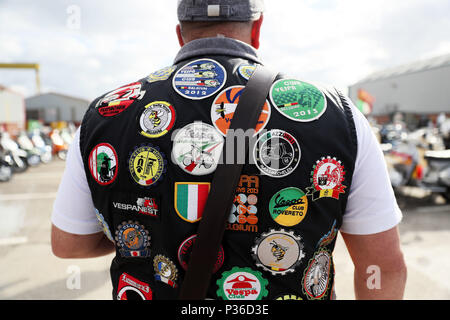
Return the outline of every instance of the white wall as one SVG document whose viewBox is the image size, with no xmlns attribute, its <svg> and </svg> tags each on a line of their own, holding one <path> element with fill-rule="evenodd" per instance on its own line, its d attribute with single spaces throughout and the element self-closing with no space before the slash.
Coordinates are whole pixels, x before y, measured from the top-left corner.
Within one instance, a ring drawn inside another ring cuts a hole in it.
<svg viewBox="0 0 450 320">
<path fill-rule="evenodd" d="M 17 124 L 21 127 L 24 127 L 25 115 L 25 110 L 24 99 L 21 95 L 8 90 L 4 90 L 0 89 L 0 123 L 13 123 Z"/>
</svg>

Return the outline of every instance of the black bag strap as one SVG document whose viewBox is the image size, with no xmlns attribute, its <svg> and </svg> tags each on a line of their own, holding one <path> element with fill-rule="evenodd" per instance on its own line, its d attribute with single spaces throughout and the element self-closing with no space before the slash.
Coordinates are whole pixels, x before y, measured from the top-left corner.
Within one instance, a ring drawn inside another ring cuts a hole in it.
<svg viewBox="0 0 450 320">
<path fill-rule="evenodd" d="M 226 221 L 229 216 L 239 178 L 244 164 L 236 163 L 231 164 L 221 163 L 217 167 L 213 177 L 210 191 L 198 230 L 197 236 L 189 260 L 188 268 L 181 287 L 179 296 L 179 300 L 200 300 L 205 299 L 210 282 L 212 271 L 216 262 L 226 225 Z M 265 67 L 257 66 L 252 76 L 249 80 L 239 100 L 227 135 L 225 139 L 224 151 L 222 151 L 222 159 L 224 159 L 223 154 L 228 143 L 235 138 L 233 131 L 239 129 L 246 131 L 255 128 L 270 89 L 277 75 Z"/>
</svg>

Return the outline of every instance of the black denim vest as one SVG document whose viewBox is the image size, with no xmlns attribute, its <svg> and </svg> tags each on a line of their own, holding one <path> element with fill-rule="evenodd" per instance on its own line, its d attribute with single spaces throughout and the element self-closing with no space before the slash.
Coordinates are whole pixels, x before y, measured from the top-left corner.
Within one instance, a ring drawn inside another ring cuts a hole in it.
<svg viewBox="0 0 450 320">
<path fill-rule="evenodd" d="M 232 86 L 245 86 L 254 61 L 231 56 L 210 55 L 189 58 L 138 81 L 95 99 L 87 111 L 81 126 L 80 146 L 87 178 L 96 210 L 105 232 L 116 245 L 116 255 L 110 267 L 114 299 L 176 299 L 183 277 L 213 174 L 215 151 L 220 150 L 220 130 L 228 120 L 226 112 L 228 105 L 235 102 L 240 88 L 220 94 Z M 260 124 L 264 127 L 257 144 L 250 152 L 253 163 L 245 164 L 208 294 L 211 299 L 331 299 L 334 280 L 332 253 L 345 210 L 351 184 L 357 150 L 356 133 L 351 111 L 338 91 L 309 86 L 302 82 L 282 81 L 289 79 L 279 75 L 272 95 L 267 97 L 269 111 Z M 296 98 L 287 94 L 290 90 L 298 91 Z M 327 107 L 314 109 L 318 102 Z M 195 130 L 194 122 L 201 129 Z"/>
</svg>

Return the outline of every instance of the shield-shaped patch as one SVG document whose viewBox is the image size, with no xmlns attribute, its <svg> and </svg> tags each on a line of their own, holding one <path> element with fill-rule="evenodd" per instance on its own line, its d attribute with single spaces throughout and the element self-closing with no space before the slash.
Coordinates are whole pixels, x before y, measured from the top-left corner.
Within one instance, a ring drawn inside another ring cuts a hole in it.
<svg viewBox="0 0 450 320">
<path fill-rule="evenodd" d="M 210 183 L 206 183 L 202 182 L 201 183 L 189 182 L 176 182 L 175 185 L 174 200 L 174 204 L 175 210 L 179 217 L 188 222 L 194 223 L 200 220 L 207 200 L 210 189 Z"/>
</svg>

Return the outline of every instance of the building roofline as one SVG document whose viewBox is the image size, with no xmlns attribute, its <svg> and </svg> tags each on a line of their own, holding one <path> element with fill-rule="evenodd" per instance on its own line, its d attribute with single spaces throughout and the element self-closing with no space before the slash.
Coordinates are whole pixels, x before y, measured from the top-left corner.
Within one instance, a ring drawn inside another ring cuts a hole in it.
<svg viewBox="0 0 450 320">
<path fill-rule="evenodd" d="M 20 96 L 24 99 L 25 99 L 23 94 L 19 92 L 9 88 L 2 85 L 0 85 L 0 91 L 6 91 Z"/>
<path fill-rule="evenodd" d="M 428 59 L 420 60 L 410 63 L 390 68 L 375 72 L 369 75 L 355 83 L 352 86 L 364 83 L 377 81 L 394 77 L 426 71 L 444 67 L 450 66 L 450 54 L 445 54 L 447 55 L 443 55 Z"/>
<path fill-rule="evenodd" d="M 72 96 L 65 94 L 58 93 L 54 92 L 45 92 L 47 93 L 42 93 L 28 97 L 27 96 L 26 100 L 31 99 L 42 96 L 53 95 L 54 95 L 66 98 L 77 100 L 88 103 L 90 103 L 90 101 L 86 99 L 73 96 Z"/>
</svg>

